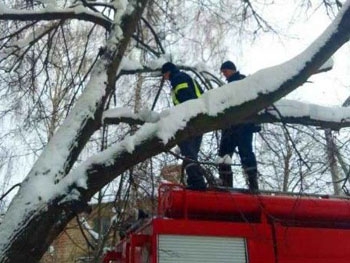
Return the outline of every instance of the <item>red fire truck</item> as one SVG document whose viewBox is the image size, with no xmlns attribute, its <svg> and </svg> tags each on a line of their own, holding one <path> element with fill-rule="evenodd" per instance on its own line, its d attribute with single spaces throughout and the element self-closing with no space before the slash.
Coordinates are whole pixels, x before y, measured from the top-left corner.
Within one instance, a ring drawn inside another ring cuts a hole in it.
<svg viewBox="0 0 350 263">
<path fill-rule="evenodd" d="M 163 185 L 159 188 L 158 215 L 146 222 L 136 230 L 128 235 L 116 246 L 115 250 L 107 253 L 103 262 L 144 263 L 191 263 L 195 262 L 242 263 L 346 263 L 350 262 L 350 200 L 345 198 L 333 198 L 326 196 L 298 196 L 267 193 L 253 194 L 236 190 L 227 191 L 221 190 L 195 191 L 187 190 L 177 185 Z"/>
</svg>

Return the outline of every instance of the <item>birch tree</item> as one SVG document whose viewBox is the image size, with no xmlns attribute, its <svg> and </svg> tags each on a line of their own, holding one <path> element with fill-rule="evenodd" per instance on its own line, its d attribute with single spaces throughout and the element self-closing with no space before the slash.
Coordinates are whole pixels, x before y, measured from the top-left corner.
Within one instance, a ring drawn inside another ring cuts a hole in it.
<svg viewBox="0 0 350 263">
<path fill-rule="evenodd" d="M 279 100 L 284 96 L 299 87 L 327 61 L 350 38 L 350 1 L 347 1 L 331 25 L 304 51 L 292 59 L 274 67 L 262 70 L 237 83 L 231 83 L 205 93 L 201 98 L 181 104 L 153 118 L 118 111 L 103 119 L 103 113 L 106 108 L 106 104 L 117 87 L 116 80 L 122 69 L 122 61 L 140 22 L 143 11 L 148 4 L 148 0 L 135 0 L 133 1 L 113 1 L 106 3 L 84 1 L 61 6 L 56 5 L 54 1 L 27 2 L 29 9 L 8 8 L 3 3 L 0 7 L 0 19 L 17 25 L 14 32 L 3 37 L 1 49 L 6 50 L 1 56 L 2 60 L 11 63 L 15 68 L 17 63 L 21 64 L 28 47 L 52 33 L 64 23 L 74 23 L 74 21 L 85 21 L 105 29 L 106 39 L 99 48 L 99 52 L 81 87 L 81 91 L 65 119 L 55 131 L 37 159 L 10 205 L 0 227 L 0 262 L 37 262 L 53 240 L 76 214 L 87 209 L 87 203 L 94 194 L 111 181 L 137 164 L 169 149 L 179 142 L 189 137 L 247 121 L 264 122 L 280 122 L 283 115 L 283 122 L 297 123 L 335 129 L 349 126 L 350 111 L 345 108 L 329 108 Z M 101 128 L 102 124 L 119 124 L 123 121 L 141 125 L 133 135 L 128 136 L 80 163 L 79 156 L 90 138 Z M 36 25 L 41 26 L 39 31 L 29 35 L 31 40 L 21 44 L 11 45 L 13 37 Z M 248 86 L 251 92 L 239 97 Z M 275 103 L 279 113 L 268 107 Z M 159 71 L 160 64 L 148 70 Z M 20 72 L 27 69 L 19 66 Z"/>
</svg>

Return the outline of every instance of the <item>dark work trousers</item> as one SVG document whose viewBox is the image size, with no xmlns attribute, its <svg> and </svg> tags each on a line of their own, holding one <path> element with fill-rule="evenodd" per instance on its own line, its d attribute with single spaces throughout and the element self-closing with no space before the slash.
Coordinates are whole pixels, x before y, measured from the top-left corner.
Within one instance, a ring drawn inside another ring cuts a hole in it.
<svg viewBox="0 0 350 263">
<path fill-rule="evenodd" d="M 222 129 L 222 133 L 219 150 L 219 156 L 222 157 L 228 155 L 232 158 L 235 148 L 237 147 L 243 169 L 246 174 L 251 177 L 257 177 L 257 164 L 255 154 L 253 153 L 252 142 L 253 136 L 252 125 L 238 125 L 236 126 L 232 126 L 227 129 L 223 130 Z M 221 163 L 223 164 L 219 164 L 219 174 L 221 181 L 222 179 L 223 186 L 229 187 L 233 187 L 233 176 L 232 172 L 231 165 Z"/>
<path fill-rule="evenodd" d="M 202 139 L 202 136 L 198 136 L 186 140 L 180 143 L 179 147 L 181 151 L 181 155 L 186 158 L 182 164 L 186 171 L 187 177 L 187 182 L 188 188 L 201 190 L 206 188 L 202 169 L 198 163 L 196 163 L 198 159 L 198 155 Z"/>
</svg>

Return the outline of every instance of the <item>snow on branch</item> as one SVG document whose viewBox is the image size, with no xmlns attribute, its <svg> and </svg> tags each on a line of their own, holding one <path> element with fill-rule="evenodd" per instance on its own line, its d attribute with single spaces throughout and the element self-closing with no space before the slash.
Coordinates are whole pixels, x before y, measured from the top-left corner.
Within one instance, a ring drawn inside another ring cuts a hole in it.
<svg viewBox="0 0 350 263">
<path fill-rule="evenodd" d="M 0 56 L 0 63 L 12 56 L 17 57 L 17 62 L 11 66 L 12 69 L 16 67 L 16 66 L 30 49 L 33 45 L 56 29 L 61 23 L 56 21 L 49 25 L 42 25 L 36 28 L 35 33 L 26 34 L 22 39 L 16 39 L 17 33 L 12 34 L 9 36 L 5 36 L 2 38 L 0 38 L 0 41 L 8 37 L 8 42 L 6 45 L 0 46 L 1 51 Z M 26 26 L 19 30 L 20 32 Z"/>
<path fill-rule="evenodd" d="M 141 161 L 172 147 L 178 142 L 189 137 L 242 122 L 273 104 L 287 94 L 301 85 L 325 63 L 341 46 L 349 40 L 350 34 L 350 1 L 347 1 L 338 16 L 319 38 L 314 41 L 306 50 L 291 60 L 276 66 L 262 70 L 240 81 L 227 84 L 219 88 L 211 90 L 203 94 L 199 99 L 187 101 L 170 109 L 156 123 L 145 123 L 134 135 L 126 137 L 123 141 L 109 148 L 100 154 L 87 160 L 68 175 L 66 180 L 82 179 L 82 175 L 87 175 L 87 195 L 91 195 L 122 172 Z M 292 109 L 300 109 L 298 117 L 303 116 L 311 120 L 323 119 L 327 122 L 342 122 L 349 120 L 349 112 L 345 108 L 326 112 L 326 108 L 296 104 L 291 108 L 290 103 L 286 102 L 278 105 L 281 110 L 281 115 L 294 117 Z M 339 119 L 334 118 L 339 113 Z"/>
<path fill-rule="evenodd" d="M 332 69 L 334 65 L 334 61 L 333 58 L 331 58 L 327 60 L 319 69 L 319 70 L 315 72 L 315 74 L 322 73 L 322 72 L 326 72 Z"/>
<path fill-rule="evenodd" d="M 99 25 L 103 27 L 109 31 L 112 24 L 110 20 L 98 12 L 94 12 L 87 8 L 81 5 L 72 8 L 68 8 L 64 9 L 51 6 L 47 8 L 40 10 L 35 11 L 11 9 L 4 6 L 5 5 L 0 5 L 0 20 L 7 20 L 30 21 L 46 20 L 45 21 L 57 20 L 76 19 L 94 23 Z"/>
<path fill-rule="evenodd" d="M 99 234 L 93 230 L 93 229 L 88 222 L 85 217 L 83 217 L 79 219 L 79 221 L 84 229 L 85 229 L 94 240 L 95 241 L 97 241 L 99 238 Z"/>
<path fill-rule="evenodd" d="M 245 119 L 244 122 L 265 123 L 269 123 L 278 122 L 294 124 L 308 125 L 326 129 L 327 128 L 334 130 L 338 130 L 342 128 L 350 127 L 350 108 L 344 107 L 330 107 L 300 102 L 295 100 L 285 100 L 285 99 L 277 102 L 272 106 L 267 107 L 256 115 Z M 168 109 L 160 113 L 148 110 L 145 110 L 138 113 L 132 113 L 132 110 L 128 108 L 115 108 L 104 112 L 103 117 L 103 122 L 106 124 L 113 124 L 126 123 L 130 125 L 136 124 L 141 125 L 147 123 L 155 123 L 168 114 Z"/>
<path fill-rule="evenodd" d="M 292 100 L 280 100 L 272 106 L 268 107 L 257 115 L 258 116 L 248 119 L 259 123 L 266 123 L 281 122 L 285 123 L 306 125 L 319 127 L 325 129 L 339 130 L 340 128 L 350 127 L 350 108 L 344 107 L 329 107 L 312 104 L 304 103 Z"/>
<path fill-rule="evenodd" d="M 80 181 L 67 179 L 68 184 L 60 183 L 77 160 L 78 156 L 88 140 L 100 126 L 102 112 L 106 99 L 113 89 L 115 77 L 120 67 L 121 59 L 124 54 L 148 0 L 130 1 L 114 21 L 119 27 L 112 27 L 111 32 L 106 42 L 105 50 L 99 58 L 90 74 L 90 79 L 83 92 L 65 120 L 39 156 L 10 205 L 3 222 L 0 226 L 0 263 L 11 257 L 13 262 L 25 262 L 20 258 L 24 258 L 29 254 L 38 261 L 40 254 L 59 232 L 61 228 L 57 226 L 66 224 L 75 213 L 59 213 L 61 220 L 55 219 L 49 222 L 45 221 L 48 217 L 44 215 L 53 211 L 65 210 L 65 204 L 59 201 L 71 198 L 79 204 L 80 200 L 76 200 L 80 190 L 79 186 L 83 186 L 86 181 L 84 177 Z M 0 20 L 11 17 L 26 20 L 29 14 L 35 20 L 39 19 L 30 12 L 22 12 L 4 13 L 0 6 Z M 75 18 L 89 14 L 84 7 L 80 10 L 76 9 L 68 10 L 69 16 Z M 20 255 L 11 253 L 12 249 L 22 245 L 25 241 L 30 247 Z M 24 229 L 35 229 L 36 233 L 43 233 L 48 234 L 44 238 L 40 235 L 29 235 Z M 34 12 L 42 18 L 52 19 L 53 14 L 47 14 Z M 91 18 L 103 21 L 93 14 Z M 71 206 L 68 199 L 66 204 L 72 208 L 74 201 Z M 59 14 L 64 16 L 64 11 Z M 124 19 L 128 23 L 123 23 Z"/>
<path fill-rule="evenodd" d="M 105 99 L 112 89 L 109 85 L 114 85 L 115 76 L 120 68 L 120 59 L 124 53 L 147 1 L 137 1 L 134 12 L 128 16 L 128 23 L 120 23 L 121 31 L 110 37 L 107 49 L 96 64 L 89 83 L 68 117 L 51 140 L 33 167 L 18 193 L 12 202 L 0 228 L 2 239 L 0 239 L 0 261 L 21 256 L 40 254 L 48 243 L 57 233 L 74 213 L 62 213 L 61 208 L 50 204 L 58 198 L 67 197 L 72 193 L 80 194 L 81 200 L 85 201 L 105 185 L 123 172 L 136 164 L 168 149 L 186 138 L 241 122 L 245 119 L 255 115 L 301 85 L 335 53 L 350 38 L 350 0 L 348 0 L 334 21 L 328 28 L 309 48 L 293 59 L 277 66 L 260 71 L 241 81 L 208 91 L 199 99 L 188 101 L 170 109 L 155 123 L 146 123 L 133 135 L 128 137 L 97 155 L 90 158 L 72 170 L 71 169 L 85 143 L 99 126 Z M 31 235 L 24 231 L 34 227 L 37 233 L 50 233 L 50 237 L 40 238 L 40 235 Z M 26 244 L 26 251 L 20 255 L 10 253 Z M 53 210 L 64 219 L 55 221 L 52 215 L 48 216 Z M 122 21 L 121 14 L 117 14 L 117 22 Z M 48 220 L 52 220 L 46 224 L 40 224 Z M 38 250 L 33 249 L 35 245 L 39 246 Z M 130 9 L 125 7 L 126 15 Z M 47 242 L 42 246 L 39 241 Z"/>
<path fill-rule="evenodd" d="M 109 110 L 104 112 L 103 117 L 103 122 L 106 124 L 112 124 L 127 123 L 131 125 L 134 124 L 144 124 L 145 122 L 149 122 L 153 123 L 158 121 L 160 118 L 160 114 L 156 112 L 148 110 L 145 110 L 138 113 L 132 113 L 132 110 L 128 108 L 119 108 L 111 109 Z"/>
</svg>

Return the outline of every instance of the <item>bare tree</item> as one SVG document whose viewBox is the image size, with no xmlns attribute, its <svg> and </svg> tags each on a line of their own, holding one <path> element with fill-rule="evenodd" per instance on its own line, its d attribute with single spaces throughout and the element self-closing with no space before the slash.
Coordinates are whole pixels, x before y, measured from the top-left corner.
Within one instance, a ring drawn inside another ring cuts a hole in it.
<svg viewBox="0 0 350 263">
<path fill-rule="evenodd" d="M 62 7 L 46 6 L 45 13 L 40 10 L 43 4 L 35 1 L 29 2 L 29 10 L 18 11 L 1 6 L 0 19 L 7 21 L 24 21 L 12 33 L 8 33 L 3 37 L 1 48 L 8 50 L 4 58 L 10 65 L 9 75 L 16 68 L 21 79 L 25 80 L 30 71 L 22 64 L 29 51 L 26 47 L 33 47 L 39 41 L 50 44 L 45 38 L 56 32 L 64 24 L 73 19 L 87 21 L 106 29 L 107 38 L 86 76 L 86 80 L 77 94 L 78 99 L 71 107 L 68 115 L 52 136 L 29 173 L 16 196 L 12 201 L 0 227 L 0 262 L 37 262 L 53 240 L 76 214 L 86 209 L 87 203 L 94 194 L 111 181 L 135 165 L 157 154 L 165 151 L 186 138 L 248 120 L 254 120 L 259 122 L 280 121 L 279 116 L 270 113 L 256 114 L 301 85 L 325 63 L 350 38 L 350 1 L 346 3 L 334 22 L 316 43 L 299 56 L 275 68 L 289 73 L 282 76 L 272 86 L 271 81 L 262 81 L 261 75 L 274 79 L 275 69 L 266 69 L 251 76 L 237 84 L 239 88 L 259 82 L 260 90 L 245 101 L 234 102 L 229 92 L 230 87 L 224 87 L 207 93 L 197 100 L 175 107 L 153 124 L 145 124 L 132 135 L 81 163 L 78 162 L 80 154 L 93 134 L 102 127 L 102 115 L 108 101 L 115 90 L 117 77 L 121 69 L 121 64 L 131 40 L 137 30 L 144 9 L 148 0 L 102 3 L 85 1 Z M 350 123 L 318 119 L 311 115 L 298 118 L 286 117 L 284 121 L 328 127 L 345 127 Z M 23 46 L 18 43 L 13 44 L 12 40 L 26 30 L 38 26 L 39 31 L 28 36 L 31 40 L 26 42 Z M 171 125 L 173 129 L 167 133 L 162 132 L 163 125 Z M 118 123 L 120 118 L 110 118 L 110 122 Z M 288 71 L 292 64 L 296 70 Z M 225 93 L 225 100 L 218 95 Z M 31 82 L 31 88 L 38 84 Z M 23 81 L 22 85 L 26 85 L 29 81 Z M 210 107 L 215 104 L 221 107 Z"/>
<path fill-rule="evenodd" d="M 309 192 L 318 193 L 329 192 L 328 186 L 328 182 L 331 182 L 331 177 L 325 173 L 330 165 L 325 160 L 326 154 L 324 150 L 325 146 L 324 139 L 321 132 L 313 127 L 305 127 L 298 125 L 274 125 L 268 124 L 260 134 L 262 138 L 261 144 L 258 148 L 258 159 L 261 163 L 260 168 L 262 182 L 266 185 L 265 189 L 278 190 L 285 192 Z"/>
</svg>

